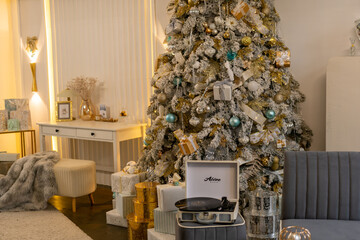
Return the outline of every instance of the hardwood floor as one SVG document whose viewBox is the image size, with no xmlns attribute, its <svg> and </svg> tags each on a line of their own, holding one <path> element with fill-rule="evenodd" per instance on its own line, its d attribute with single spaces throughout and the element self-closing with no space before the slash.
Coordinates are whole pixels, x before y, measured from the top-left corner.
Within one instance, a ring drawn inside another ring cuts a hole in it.
<svg viewBox="0 0 360 240">
<path fill-rule="evenodd" d="M 49 200 L 49 204 L 50 203 L 72 221 L 90 237 L 95 240 L 104 240 L 108 239 L 127 240 L 127 228 L 120 227 L 106 224 L 106 212 L 113 209 L 112 202 L 112 195 L 111 188 L 107 186 L 98 185 L 96 190 L 93 196 L 95 202 L 94 206 L 90 206 L 90 201 L 88 196 L 80 197 L 76 199 L 76 205 L 77 209 L 76 213 L 72 213 L 72 199 L 70 198 L 58 196 L 54 196 Z"/>
</svg>

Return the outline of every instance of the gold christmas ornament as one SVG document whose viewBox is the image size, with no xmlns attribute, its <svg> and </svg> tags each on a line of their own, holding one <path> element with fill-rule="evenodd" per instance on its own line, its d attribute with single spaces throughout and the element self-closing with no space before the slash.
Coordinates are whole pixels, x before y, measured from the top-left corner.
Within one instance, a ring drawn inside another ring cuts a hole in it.
<svg viewBox="0 0 360 240">
<path fill-rule="evenodd" d="M 285 100 L 285 96 L 279 93 L 274 96 L 274 101 L 278 104 L 283 103 Z"/>
<path fill-rule="evenodd" d="M 212 29 L 208 28 L 206 28 L 206 32 L 207 34 L 211 34 L 212 33 Z"/>
<path fill-rule="evenodd" d="M 158 93 L 157 100 L 161 103 L 166 103 L 167 98 L 165 93 L 160 93 L 159 95 Z"/>
<path fill-rule="evenodd" d="M 246 36 L 241 39 L 241 44 L 244 46 L 249 46 L 251 44 L 252 40 L 250 37 Z"/>
<path fill-rule="evenodd" d="M 270 166 L 269 165 L 269 158 L 267 157 L 263 157 L 261 160 L 262 165 L 266 167 Z"/>
<path fill-rule="evenodd" d="M 279 159 L 276 155 L 273 159 L 273 163 L 271 167 L 271 170 L 275 171 L 279 169 Z"/>
<path fill-rule="evenodd" d="M 225 39 L 229 39 L 230 38 L 230 34 L 229 31 L 226 31 L 223 36 Z"/>
<path fill-rule="evenodd" d="M 277 40 L 273 37 L 272 38 L 271 37 L 267 43 L 268 46 L 273 47 L 277 44 Z"/>
<path fill-rule="evenodd" d="M 204 22 L 206 23 L 203 23 L 204 28 L 208 28 L 208 23 Z"/>
</svg>

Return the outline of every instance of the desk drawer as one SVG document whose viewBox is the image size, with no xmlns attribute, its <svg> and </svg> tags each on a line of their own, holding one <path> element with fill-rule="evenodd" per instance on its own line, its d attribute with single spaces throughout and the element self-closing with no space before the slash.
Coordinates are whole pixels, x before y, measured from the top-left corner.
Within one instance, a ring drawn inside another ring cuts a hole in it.
<svg viewBox="0 0 360 240">
<path fill-rule="evenodd" d="M 96 139 L 109 140 L 113 140 L 113 135 L 111 131 L 94 130 L 86 129 L 77 129 L 77 137 L 85 138 L 90 140 L 91 139 Z"/>
<path fill-rule="evenodd" d="M 43 129 L 43 133 L 48 135 L 59 136 L 75 136 L 75 129 L 69 128 L 56 127 L 44 126 Z"/>
</svg>

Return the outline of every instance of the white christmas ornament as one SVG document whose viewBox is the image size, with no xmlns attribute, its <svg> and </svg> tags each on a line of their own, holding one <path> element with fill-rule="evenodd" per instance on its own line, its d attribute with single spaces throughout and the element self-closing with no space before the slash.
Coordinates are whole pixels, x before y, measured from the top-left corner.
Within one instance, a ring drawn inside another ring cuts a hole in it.
<svg viewBox="0 0 360 240">
<path fill-rule="evenodd" d="M 250 83 L 249 81 L 247 88 L 251 91 L 255 92 L 256 91 L 260 88 L 260 84 L 255 81 L 251 81 Z"/>
</svg>

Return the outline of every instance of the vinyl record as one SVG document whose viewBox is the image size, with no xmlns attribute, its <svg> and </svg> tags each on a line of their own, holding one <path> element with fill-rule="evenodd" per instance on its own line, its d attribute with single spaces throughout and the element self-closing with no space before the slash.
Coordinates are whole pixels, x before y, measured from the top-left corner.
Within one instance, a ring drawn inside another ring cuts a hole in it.
<svg viewBox="0 0 360 240">
<path fill-rule="evenodd" d="M 178 210 L 185 211 L 205 211 L 216 210 L 220 208 L 221 208 L 221 200 L 213 198 L 202 197 L 198 197 L 196 198 L 189 198 L 180 200 L 175 203 L 175 206 L 180 209 Z"/>
</svg>

